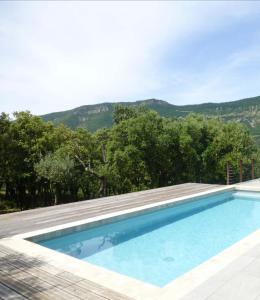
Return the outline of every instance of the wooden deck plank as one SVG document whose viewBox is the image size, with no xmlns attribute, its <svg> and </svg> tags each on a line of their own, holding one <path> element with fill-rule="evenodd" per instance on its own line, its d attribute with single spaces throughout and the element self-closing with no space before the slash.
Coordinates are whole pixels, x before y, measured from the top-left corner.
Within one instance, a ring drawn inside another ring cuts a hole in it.
<svg viewBox="0 0 260 300">
<path fill-rule="evenodd" d="M 4 285 L 0 283 L 0 299 L 7 300 L 22 300 L 29 299 L 19 294 L 15 291 Z"/>
<path fill-rule="evenodd" d="M 79 277 L 75 280 L 76 276 L 72 274 L 62 274 L 66 273 L 56 268 L 57 270 L 56 274 L 53 274 L 53 265 L 50 273 L 48 270 L 51 265 L 41 262 L 37 262 L 35 265 L 35 262 L 30 262 L 30 258 L 24 261 L 24 255 L 17 254 L 15 258 L 12 253 L 11 257 L 5 255 L 5 262 L 1 262 L 1 267 L 0 274 L 7 274 L 12 277 L 15 277 L 15 279 L 21 279 L 28 278 L 29 282 L 32 278 L 37 281 L 38 278 L 48 286 L 46 287 L 57 287 L 64 288 L 69 286 L 74 283 L 76 283 L 83 279 Z M 45 267 L 45 269 L 42 269 L 43 264 Z"/>
<path fill-rule="evenodd" d="M 10 214 L 0 215 L 0 238 L 6 237 L 16 234 L 44 228 L 93 217 L 109 213 L 141 206 L 167 200 L 178 197 L 185 196 L 209 190 L 218 187 L 217 185 L 199 184 L 188 183 L 167 187 L 132 193 L 121 195 L 113 196 L 91 200 L 77 202 L 55 206 L 35 209 L 27 211 Z"/>
<path fill-rule="evenodd" d="M 94 291 L 89 292 L 89 290 L 75 284 L 76 285 L 72 285 L 64 289 L 64 291 L 72 293 L 72 294 L 77 296 L 80 299 L 86 299 L 86 293 L 88 296 L 87 300 L 111 300 L 109 299 L 118 300 L 122 300 L 126 299 L 130 300 L 130 298 L 127 298 L 122 295 L 120 295 L 116 296 L 116 294 L 110 290 L 104 290 L 103 288 L 103 293 L 101 293 L 102 289 L 99 289 L 97 294 L 96 291 Z"/>
<path fill-rule="evenodd" d="M 112 205 L 116 207 L 122 203 L 125 204 L 130 203 L 134 205 L 138 203 L 142 204 L 146 200 L 154 202 L 154 198 L 158 202 L 162 196 L 162 200 L 169 199 L 172 197 L 179 196 L 184 193 L 187 194 L 193 193 L 200 190 L 208 189 L 213 187 L 213 185 L 201 184 L 189 184 L 182 184 L 175 186 L 168 187 L 144 191 L 126 194 L 101 198 L 90 200 L 77 202 L 61 205 L 41 208 L 20 212 L 9 214 L 4 215 L 0 216 L 0 220 L 2 221 L 6 220 L 10 221 L 10 217 L 18 216 L 24 220 L 29 220 L 47 217 L 54 217 L 62 212 L 68 214 L 79 211 L 83 209 L 87 206 L 88 210 L 92 208 L 104 208 L 109 207 Z"/>
<path fill-rule="evenodd" d="M 63 290 L 57 288 L 53 288 L 53 289 L 48 290 L 35 294 L 33 298 L 31 299 L 34 300 L 38 299 L 41 300 L 45 299 L 48 300 L 56 299 L 63 300 L 77 300 L 81 299 L 88 300 L 108 300 L 105 298 L 101 298 L 94 294 L 90 293 L 85 294 L 80 297 L 72 290 L 71 291 Z"/>
<path fill-rule="evenodd" d="M 88 280 L 84 279 L 84 280 L 79 282 L 75 285 L 77 288 L 81 288 L 84 292 L 85 289 L 91 289 L 92 291 L 100 296 L 110 299 L 117 300 L 130 300 L 130 298 L 122 295 L 118 293 L 116 293 L 111 290 L 104 289 L 100 289 L 100 286 L 97 284 Z"/>
<path fill-rule="evenodd" d="M 48 290 L 39 292 L 34 294 L 32 300 L 72 300 L 79 300 L 79 297 L 76 296 L 71 293 L 68 293 L 63 290 L 57 288 L 53 288 Z M 88 295 L 85 295 L 85 300 L 89 300 Z M 101 300 L 99 299 L 94 299 L 97 300 Z M 103 298 L 102 300 L 104 300 Z"/>
<path fill-rule="evenodd" d="M 47 263 L 30 257 L 3 246 L 0 244 L 0 297 L 6 300 L 17 294 L 17 299 L 65 299 L 69 299 L 73 300 L 77 299 L 100 300 L 131 300 L 131 299 L 99 285 L 82 278 L 73 274 L 57 268 Z M 53 272 L 56 268 L 57 272 Z"/>
<path fill-rule="evenodd" d="M 25 297 L 29 299 L 33 297 L 33 295 L 42 291 L 47 288 L 46 287 L 45 283 L 40 280 L 40 278 L 38 279 L 39 283 L 39 287 L 37 288 L 34 283 L 34 286 L 30 285 L 31 281 L 28 280 L 28 278 L 26 279 L 18 277 L 17 278 L 13 278 L 7 274 L 2 274 L 1 272 L 0 277 L 0 282 L 4 285 L 8 287 L 9 289 L 14 290 L 18 293 Z M 50 288 L 49 286 L 48 289 Z"/>
</svg>

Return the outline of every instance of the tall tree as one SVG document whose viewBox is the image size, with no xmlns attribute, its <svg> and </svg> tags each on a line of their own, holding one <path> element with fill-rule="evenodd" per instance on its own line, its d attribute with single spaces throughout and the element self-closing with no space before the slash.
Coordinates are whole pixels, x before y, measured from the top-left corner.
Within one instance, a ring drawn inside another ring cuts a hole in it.
<svg viewBox="0 0 260 300">
<path fill-rule="evenodd" d="M 39 176 L 48 180 L 50 184 L 51 188 L 54 193 L 54 205 L 58 204 L 61 198 L 61 192 L 63 188 L 69 185 L 73 177 L 74 162 L 69 156 L 69 155 L 64 152 L 62 148 L 56 151 L 56 152 L 48 154 L 44 157 L 37 163 L 36 163 L 34 167 L 38 175 Z"/>
</svg>

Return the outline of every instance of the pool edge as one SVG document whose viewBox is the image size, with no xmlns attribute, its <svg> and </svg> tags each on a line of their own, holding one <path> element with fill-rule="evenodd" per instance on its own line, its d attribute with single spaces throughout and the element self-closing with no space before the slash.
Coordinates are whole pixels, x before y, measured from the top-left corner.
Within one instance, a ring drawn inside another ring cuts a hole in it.
<svg viewBox="0 0 260 300">
<path fill-rule="evenodd" d="M 26 239 L 40 235 L 50 233 L 55 231 L 77 226 L 83 226 L 87 224 L 102 222 L 106 220 L 133 214 L 137 212 L 143 212 L 153 208 L 161 208 L 169 206 L 175 203 L 179 203 L 205 195 L 211 195 L 223 191 L 240 190 L 260 192 L 260 188 L 255 188 L 251 186 L 233 185 L 234 186 L 220 187 L 213 190 L 194 194 L 156 203 L 101 216 L 61 225 L 17 235 L 1 240 L 5 243 L 19 251 L 28 253 L 32 255 L 39 255 L 46 259 L 52 253 L 51 261 L 58 264 L 65 265 L 68 269 L 80 271 L 81 275 L 85 278 L 96 282 L 116 291 L 139 300 L 154 299 L 173 299 L 180 299 L 218 272 L 227 266 L 233 261 L 255 246 L 260 242 L 260 230 L 256 231 L 219 253 L 215 256 L 161 288 L 154 286 L 145 283 L 131 278 L 93 265 L 88 263 L 80 264 L 82 261 L 49 249 L 45 251 L 46 248 L 31 242 Z"/>
</svg>

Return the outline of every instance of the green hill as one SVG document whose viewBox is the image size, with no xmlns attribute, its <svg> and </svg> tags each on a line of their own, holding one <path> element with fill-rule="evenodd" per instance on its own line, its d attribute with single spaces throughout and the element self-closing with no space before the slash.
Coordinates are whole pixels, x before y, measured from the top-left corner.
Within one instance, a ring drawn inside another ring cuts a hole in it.
<svg viewBox="0 0 260 300">
<path fill-rule="evenodd" d="M 185 105 L 181 106 L 173 105 L 163 100 L 151 99 L 133 102 L 123 102 L 119 104 L 133 106 L 144 105 L 156 111 L 161 115 L 167 117 L 182 117 L 192 112 L 199 113 L 207 116 L 220 117 L 225 121 L 229 121 L 230 120 L 243 123 L 247 126 L 259 144 L 260 144 L 260 96 L 256 97 L 234 101 L 221 103 L 208 103 L 193 105 Z M 112 125 L 113 121 L 112 117 L 114 106 L 120 103 L 101 103 L 103 104 L 89 105 L 82 106 L 74 109 L 61 112 L 50 113 L 42 116 L 44 120 L 53 122 L 55 125 L 63 123 L 72 128 L 76 128 L 81 127 L 86 128 L 91 131 L 94 131 L 103 127 L 108 127 Z"/>
</svg>

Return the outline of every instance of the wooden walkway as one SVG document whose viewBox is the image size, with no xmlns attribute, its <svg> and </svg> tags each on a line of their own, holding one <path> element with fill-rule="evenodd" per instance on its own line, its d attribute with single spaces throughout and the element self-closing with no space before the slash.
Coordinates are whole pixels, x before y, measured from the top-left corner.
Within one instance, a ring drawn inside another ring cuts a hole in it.
<svg viewBox="0 0 260 300">
<path fill-rule="evenodd" d="M 213 189 L 219 186 L 217 185 L 188 183 L 173 186 L 155 189 L 139 192 L 130 193 L 121 195 L 102 198 L 54 206 L 41 208 L 20 212 L 2 215 L 0 215 L 0 238 L 17 234 L 45 228 L 66 223 L 85 219 L 114 212 L 167 200 L 174 198 L 193 194 Z"/>
<path fill-rule="evenodd" d="M 103 287 L 73 274 L 57 268 L 45 262 L 20 253 L 0 244 L 0 299 L 8 300 L 11 299 L 39 299 L 58 300 L 67 299 L 72 300 L 76 299 L 97 300 L 130 300 L 130 298 Z M 0 238 L 9 237 L 15 234 L 22 233 L 84 219 L 96 216 L 158 202 L 214 189 L 219 186 L 215 185 L 188 183 L 179 185 L 139 192 L 73 203 L 50 207 L 42 208 L 0 216 Z"/>
<path fill-rule="evenodd" d="M 40 260 L 30 257 L 0 245 L 0 299 L 10 300 L 11 299 L 23 300 L 27 299 L 56 300 L 76 300 L 80 299 L 95 300 L 107 300 L 111 299 L 118 300 L 132 300 L 130 298 L 103 287 L 102 286 L 57 268 Z"/>
</svg>

